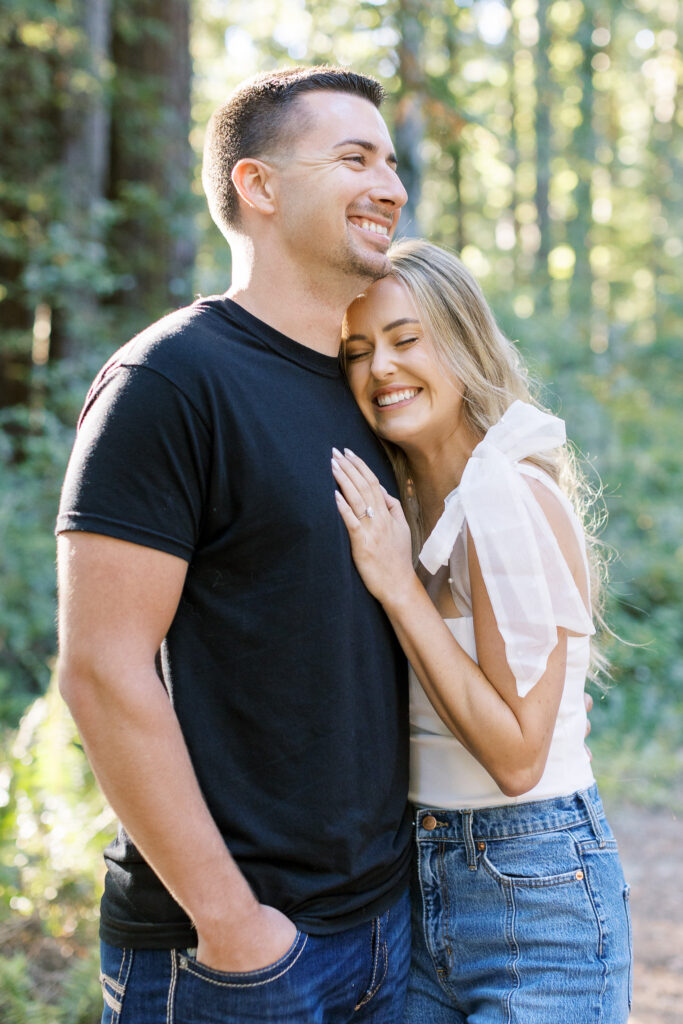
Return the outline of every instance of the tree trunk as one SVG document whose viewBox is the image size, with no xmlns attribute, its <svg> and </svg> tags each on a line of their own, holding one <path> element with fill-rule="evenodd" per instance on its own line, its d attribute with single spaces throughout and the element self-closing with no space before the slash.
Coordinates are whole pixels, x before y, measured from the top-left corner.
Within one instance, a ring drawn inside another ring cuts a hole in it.
<svg viewBox="0 0 683 1024">
<path fill-rule="evenodd" d="M 82 0 L 78 19 L 84 42 L 79 92 L 72 88 L 69 104 L 64 118 L 65 140 L 62 162 L 65 176 L 64 200 L 66 221 L 82 249 L 89 254 L 94 269 L 105 261 L 106 255 L 103 221 L 99 209 L 106 195 L 109 160 L 110 107 L 106 74 L 111 42 L 112 0 Z M 99 304 L 96 290 L 92 283 L 81 282 L 62 295 L 63 301 L 53 315 L 50 348 L 50 359 L 75 356 L 91 338 Z"/>
<path fill-rule="evenodd" d="M 424 133 L 423 96 L 423 78 L 421 70 L 421 51 L 423 31 L 419 18 L 420 5 L 414 0 L 401 0 L 397 14 L 397 22 L 401 40 L 398 45 L 400 88 L 395 119 L 395 139 L 400 176 L 408 194 L 408 201 L 402 211 L 398 234 L 418 237 L 421 233 L 417 211 L 421 194 L 422 171 L 420 149 Z"/>
<path fill-rule="evenodd" d="M 112 200 L 125 200 L 126 218 L 115 227 L 114 236 L 118 271 L 123 275 L 124 287 L 116 302 L 139 314 L 140 325 L 150 316 L 154 317 L 191 299 L 190 273 L 194 259 L 194 242 L 191 212 L 190 175 L 192 152 L 189 144 L 191 64 L 189 50 L 190 0 L 117 0 L 113 47 L 117 76 L 114 94 L 109 195 Z"/>
</svg>

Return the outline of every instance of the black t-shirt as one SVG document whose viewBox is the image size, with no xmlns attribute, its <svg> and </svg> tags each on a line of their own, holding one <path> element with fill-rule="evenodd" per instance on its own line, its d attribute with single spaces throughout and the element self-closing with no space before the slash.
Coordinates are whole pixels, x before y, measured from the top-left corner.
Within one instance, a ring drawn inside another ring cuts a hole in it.
<svg viewBox="0 0 683 1024">
<path fill-rule="evenodd" d="M 223 297 L 200 301 L 163 319 L 121 349 L 100 372 L 86 400 L 62 495 L 57 531 L 83 530 L 126 540 L 180 556 L 189 566 L 179 607 L 161 651 L 161 671 L 207 803 L 228 847 L 260 900 L 278 907 L 306 931 L 323 934 L 349 927 L 381 912 L 399 896 L 409 865 L 410 820 L 407 805 L 408 724 L 405 661 L 381 606 L 367 593 L 353 565 L 347 535 L 335 504 L 330 462 L 332 446 L 349 447 L 366 460 L 389 490 L 394 487 L 388 462 L 353 402 L 336 360 L 294 342 Z M 104 854 L 107 864 L 101 931 L 104 940 L 119 946 L 160 947 L 192 945 L 196 939 L 189 922 L 122 830 Z"/>
</svg>

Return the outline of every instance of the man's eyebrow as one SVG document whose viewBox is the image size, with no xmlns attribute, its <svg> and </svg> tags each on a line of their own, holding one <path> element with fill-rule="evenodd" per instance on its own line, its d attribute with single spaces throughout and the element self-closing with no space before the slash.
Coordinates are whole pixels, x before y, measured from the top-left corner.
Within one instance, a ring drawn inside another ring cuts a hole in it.
<svg viewBox="0 0 683 1024">
<path fill-rule="evenodd" d="M 348 138 L 336 144 L 333 148 L 339 148 L 348 145 L 355 145 L 371 153 L 376 153 L 378 149 L 377 145 L 371 141 L 355 138 Z M 391 163 L 395 165 L 398 163 L 395 153 L 392 150 L 387 157 L 387 162 Z"/>
</svg>

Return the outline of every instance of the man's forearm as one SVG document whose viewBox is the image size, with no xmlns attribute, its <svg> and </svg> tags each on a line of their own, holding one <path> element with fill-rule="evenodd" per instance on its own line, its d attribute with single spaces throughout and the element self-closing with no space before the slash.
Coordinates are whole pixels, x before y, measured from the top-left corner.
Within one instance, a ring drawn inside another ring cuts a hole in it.
<svg viewBox="0 0 683 1024">
<path fill-rule="evenodd" d="M 153 667 L 145 670 L 127 671 L 125 679 L 75 676 L 66 669 L 61 673 L 60 686 L 73 714 L 94 771 L 102 789 L 125 828 L 159 878 L 190 917 L 200 932 L 226 928 L 226 923 L 250 916 L 257 903 L 246 881 L 226 847 L 202 796 L 176 716 Z"/>
</svg>

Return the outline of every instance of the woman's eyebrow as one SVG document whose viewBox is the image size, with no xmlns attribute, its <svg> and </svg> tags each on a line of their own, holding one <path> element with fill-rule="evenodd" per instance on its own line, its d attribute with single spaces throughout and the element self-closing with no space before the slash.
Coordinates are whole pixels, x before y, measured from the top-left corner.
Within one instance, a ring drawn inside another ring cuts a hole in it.
<svg viewBox="0 0 683 1024">
<path fill-rule="evenodd" d="M 360 340 L 368 340 L 366 335 L 361 334 L 352 334 L 342 339 L 346 343 L 353 341 Z"/>
<path fill-rule="evenodd" d="M 382 328 L 383 332 L 387 332 L 399 326 L 407 324 L 413 324 L 420 325 L 420 321 L 412 318 L 400 318 L 388 324 Z"/>
</svg>

